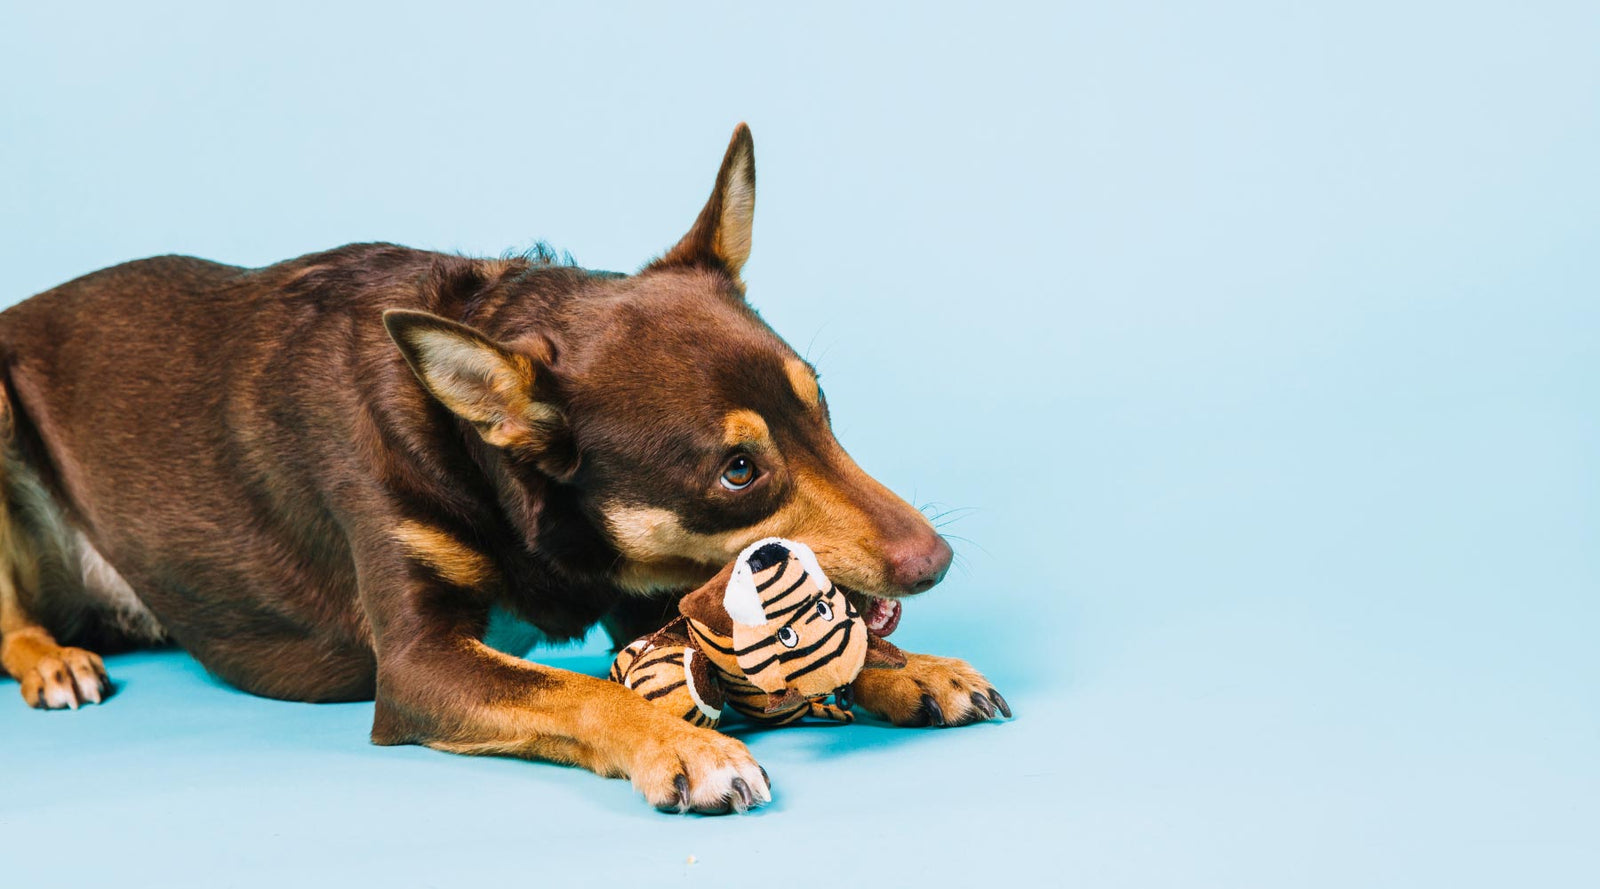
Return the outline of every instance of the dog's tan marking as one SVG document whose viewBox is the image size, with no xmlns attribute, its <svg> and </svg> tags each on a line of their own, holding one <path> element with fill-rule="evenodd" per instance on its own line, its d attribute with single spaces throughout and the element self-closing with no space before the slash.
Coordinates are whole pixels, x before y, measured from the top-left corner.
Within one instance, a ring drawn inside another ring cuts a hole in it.
<svg viewBox="0 0 1600 889">
<path fill-rule="evenodd" d="M 744 446 L 757 451 L 769 449 L 772 445 L 769 429 L 761 415 L 752 410 L 740 409 L 727 413 L 724 422 L 724 443 L 730 447 Z"/>
<path fill-rule="evenodd" d="M 457 586 L 477 589 L 497 574 L 490 559 L 440 529 L 415 521 L 401 521 L 392 534 L 407 550 L 410 555 L 433 569 L 445 580 Z"/>
<path fill-rule="evenodd" d="M 483 676 L 501 679 L 497 693 L 468 708 L 455 731 L 421 739 L 388 737 L 375 726 L 374 741 L 383 744 L 419 741 L 433 748 L 457 753 L 532 757 L 580 766 L 606 777 L 627 777 L 656 806 L 679 802 L 699 810 L 725 809 L 736 792 L 735 779 L 742 781 L 758 802 L 770 802 L 771 792 L 763 773 L 743 743 L 732 737 L 693 725 L 657 708 L 624 686 L 603 679 L 541 666 L 492 650 L 476 640 L 467 640 L 463 652 Z M 687 779 L 690 797 L 679 801 L 677 781 Z"/>
<path fill-rule="evenodd" d="M 845 492 L 830 484 L 826 475 L 797 466 L 792 468 L 793 493 L 782 507 L 762 521 L 746 528 L 708 534 L 689 531 L 673 511 L 651 506 L 615 504 L 603 510 L 613 541 L 624 558 L 614 575 L 622 586 L 642 595 L 701 584 L 751 542 L 768 536 L 802 539 L 811 545 L 837 583 L 871 593 L 889 588 L 883 555 L 867 545 L 878 536 L 872 520 Z M 878 484 L 842 454 L 834 470 L 858 488 Z"/>
<path fill-rule="evenodd" d="M 898 669 L 863 669 L 852 684 L 857 705 L 898 725 L 925 725 L 931 722 L 925 701 L 931 697 L 938 709 L 939 718 L 934 724 L 956 725 L 995 718 L 1001 698 L 993 697 L 993 687 L 985 677 L 965 661 L 906 652 L 904 668 Z"/>
<path fill-rule="evenodd" d="M 676 545 L 688 542 L 689 534 L 683 530 L 677 516 L 668 510 L 653 507 L 616 505 L 605 510 L 604 517 L 613 540 L 624 557 L 613 576 L 623 589 L 642 595 L 652 595 L 659 592 L 697 586 L 711 573 L 698 555 L 674 549 Z"/>
<path fill-rule="evenodd" d="M 12 473 L 10 401 L 0 393 L 0 475 L 0 668 L 18 680 L 22 696 L 30 706 L 42 709 L 78 708 L 81 704 L 100 703 L 112 690 L 101 659 L 91 651 L 59 644 L 30 611 L 28 600 L 39 588 L 38 555 L 12 513 L 12 499 L 28 486 Z"/>
<path fill-rule="evenodd" d="M 818 407 L 820 396 L 820 391 L 815 372 L 801 360 L 790 358 L 785 364 L 785 369 L 792 388 L 799 399 L 807 406 L 813 408 Z"/>
</svg>

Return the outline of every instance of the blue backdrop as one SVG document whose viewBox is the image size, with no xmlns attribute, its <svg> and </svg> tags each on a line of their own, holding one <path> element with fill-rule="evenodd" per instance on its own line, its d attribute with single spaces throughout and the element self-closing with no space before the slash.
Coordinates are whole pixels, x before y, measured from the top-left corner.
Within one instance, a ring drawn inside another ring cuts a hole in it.
<svg viewBox="0 0 1600 889">
<path fill-rule="evenodd" d="M 545 237 L 589 267 L 631 270 L 675 241 L 700 207 L 733 124 L 748 119 L 756 136 L 760 190 L 749 294 L 771 322 L 820 365 L 842 439 L 864 466 L 917 502 L 955 510 L 960 566 L 945 585 L 909 606 L 897 643 L 974 660 L 1011 698 L 1016 721 L 955 730 L 797 729 L 748 737 L 777 786 L 777 804 L 748 819 L 659 817 L 626 784 L 559 767 L 366 745 L 371 705 L 309 706 L 257 700 L 222 687 L 177 653 L 111 658 L 121 694 L 80 713 L 34 713 L 0 680 L 0 848 L 7 885 L 344 885 L 591 884 L 652 875 L 671 881 L 801 883 L 815 869 L 887 885 L 978 881 L 1109 886 L 1594 885 L 1600 881 L 1600 418 L 1600 7 L 1582 3 L 1277 3 L 755 7 L 484 4 L 7 4 L 0 23 L 0 300 L 11 302 L 103 265 L 169 251 L 255 265 L 358 239 L 492 255 Z M 606 661 L 595 643 L 535 657 L 598 672 Z"/>
</svg>

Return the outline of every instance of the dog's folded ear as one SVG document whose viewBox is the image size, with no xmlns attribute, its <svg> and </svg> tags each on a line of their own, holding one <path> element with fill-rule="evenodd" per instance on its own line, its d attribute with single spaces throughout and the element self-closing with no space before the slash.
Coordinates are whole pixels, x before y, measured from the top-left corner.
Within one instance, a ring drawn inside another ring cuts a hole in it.
<svg viewBox="0 0 1600 889">
<path fill-rule="evenodd" d="M 750 254 L 755 196 L 755 171 L 752 136 L 748 126 L 741 122 L 735 130 L 721 165 L 712 194 L 689 233 L 670 250 L 646 269 L 713 265 L 724 267 L 736 280 Z"/>
<path fill-rule="evenodd" d="M 393 308 L 383 313 L 384 326 L 424 388 L 445 407 L 473 425 L 488 444 L 530 456 L 552 475 L 567 475 L 573 462 L 563 451 L 570 444 L 565 419 L 557 401 L 548 363 L 552 357 L 548 342 L 538 341 L 515 348 L 495 342 L 475 329 L 426 312 Z"/>
</svg>

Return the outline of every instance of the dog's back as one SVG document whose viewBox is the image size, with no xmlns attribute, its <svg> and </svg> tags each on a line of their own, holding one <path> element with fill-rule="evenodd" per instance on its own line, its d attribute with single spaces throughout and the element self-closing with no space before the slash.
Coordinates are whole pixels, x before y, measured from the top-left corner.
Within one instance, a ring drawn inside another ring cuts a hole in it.
<svg viewBox="0 0 1600 889">
<path fill-rule="evenodd" d="M 12 442 L 6 465 L 18 534 L 37 563 L 65 567 L 50 573 L 53 589 L 39 597 L 50 630 L 104 647 L 170 636 L 228 681 L 263 695 L 314 700 L 370 698 L 375 680 L 371 633 L 356 600 L 355 569 L 341 527 L 341 513 L 358 508 L 357 479 L 406 468 L 390 460 L 381 413 L 409 409 L 392 384 L 410 381 L 378 319 L 385 308 L 437 309 L 438 292 L 419 285 L 442 268 L 478 267 L 504 274 L 508 262 L 469 260 L 387 245 L 353 245 L 256 270 L 172 255 L 123 264 L 76 279 L 0 313 Z"/>
</svg>

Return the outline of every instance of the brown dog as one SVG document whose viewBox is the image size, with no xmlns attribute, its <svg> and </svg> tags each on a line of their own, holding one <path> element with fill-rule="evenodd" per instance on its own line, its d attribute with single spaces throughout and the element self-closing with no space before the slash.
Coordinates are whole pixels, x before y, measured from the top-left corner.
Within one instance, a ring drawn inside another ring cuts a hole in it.
<svg viewBox="0 0 1600 889">
<path fill-rule="evenodd" d="M 556 640 L 575 639 L 599 621 L 621 645 L 664 622 L 676 595 L 705 581 L 752 540 L 777 535 L 805 539 L 866 613 L 884 620 L 890 599 L 922 591 L 941 580 L 952 553 L 924 516 L 860 470 L 835 441 L 814 372 L 746 304 L 739 272 L 750 252 L 755 172 L 749 130 L 737 128 L 708 203 L 683 241 L 634 276 L 591 272 L 538 257 L 481 261 L 381 244 L 353 245 L 255 270 L 168 256 L 107 268 L 39 295 L 0 314 L 6 428 L 0 537 L 0 659 L 33 707 L 60 708 L 100 701 L 110 690 L 96 648 L 174 640 L 227 682 L 262 696 L 308 701 L 376 699 L 373 742 L 548 759 L 630 779 L 654 805 L 683 810 L 744 809 L 770 796 L 764 773 L 739 741 L 667 716 L 617 684 L 504 656 L 481 642 L 491 607 L 501 605 Z M 858 704 L 898 724 L 958 724 L 992 717 L 1004 700 L 965 662 L 911 654 L 906 669 L 865 671 L 852 689 Z"/>
</svg>

